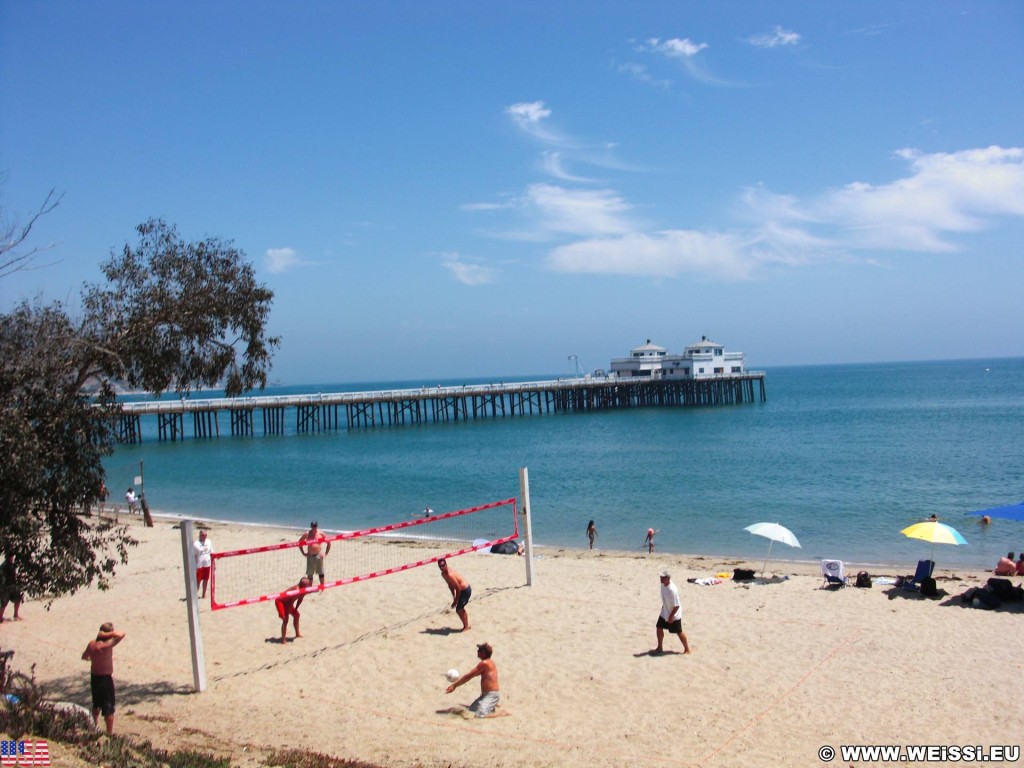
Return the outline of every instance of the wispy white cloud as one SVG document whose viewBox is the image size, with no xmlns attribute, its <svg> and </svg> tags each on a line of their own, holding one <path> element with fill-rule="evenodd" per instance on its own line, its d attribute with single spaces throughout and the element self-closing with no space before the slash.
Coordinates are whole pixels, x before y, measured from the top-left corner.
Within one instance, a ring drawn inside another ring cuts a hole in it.
<svg viewBox="0 0 1024 768">
<path fill-rule="evenodd" d="M 449 270 L 458 281 L 469 286 L 477 286 L 495 282 L 497 270 L 483 265 L 466 262 L 457 252 L 447 252 L 442 255 L 442 265 Z"/>
<path fill-rule="evenodd" d="M 689 77 L 703 84 L 732 86 L 736 84 L 711 74 L 698 58 L 699 54 L 710 46 L 706 43 L 696 43 L 687 38 L 672 38 L 664 40 L 656 37 L 647 39 L 645 43 L 638 47 L 639 51 L 658 55 L 680 64 Z"/>
<path fill-rule="evenodd" d="M 671 87 L 671 81 L 667 79 L 655 77 L 646 65 L 635 63 L 625 63 L 617 66 L 616 69 L 619 73 L 624 74 L 636 81 L 642 83 L 666 90 Z"/>
<path fill-rule="evenodd" d="M 833 230 L 832 238 L 853 249 L 871 249 L 895 251 L 948 252 L 958 248 L 951 236 L 986 229 L 997 216 L 1024 216 L 1024 149 L 993 146 L 950 153 L 925 154 L 909 149 L 900 150 L 895 155 L 909 164 L 910 175 L 882 185 L 853 182 L 804 202 L 764 194 L 747 196 L 752 208 L 769 220 L 795 222 L 815 228 Z"/>
<path fill-rule="evenodd" d="M 527 213 L 535 218 L 542 229 L 552 234 L 578 236 L 595 236 L 623 234 L 632 230 L 635 226 L 626 215 L 632 207 L 620 196 L 611 189 L 572 189 L 555 185 L 539 183 L 529 186 L 522 202 Z"/>
<path fill-rule="evenodd" d="M 660 53 L 670 58 L 679 59 L 690 59 L 708 47 L 708 43 L 695 43 L 686 38 L 672 38 L 664 41 L 658 38 L 648 38 L 647 43 L 650 50 Z"/>
<path fill-rule="evenodd" d="M 506 108 L 505 112 L 520 129 L 533 138 L 546 144 L 561 145 L 567 143 L 567 139 L 557 131 L 546 124 L 552 113 L 542 101 L 515 103 Z"/>
<path fill-rule="evenodd" d="M 583 165 L 604 169 L 629 170 L 628 166 L 617 159 L 614 153 L 615 143 L 606 141 L 588 141 L 552 127 L 548 124 L 553 112 L 542 101 L 516 103 L 504 109 L 506 114 L 518 128 L 543 146 L 540 159 L 540 167 L 545 173 L 558 180 L 582 183 L 594 183 L 594 179 L 570 170 L 570 165 Z"/>
<path fill-rule="evenodd" d="M 756 47 L 765 48 L 773 48 L 783 46 L 797 45 L 801 39 L 801 35 L 793 31 L 784 29 L 777 25 L 770 32 L 752 36 L 746 39 L 748 43 Z"/>
<path fill-rule="evenodd" d="M 753 267 L 751 260 L 745 257 L 744 243 L 733 235 L 682 230 L 670 230 L 652 233 L 633 232 L 617 238 L 595 238 L 560 246 L 551 251 L 548 258 L 548 267 L 556 271 L 582 273 L 597 273 L 672 278 L 688 273 L 733 280 L 748 277 Z"/>
<path fill-rule="evenodd" d="M 266 269 L 272 273 L 283 273 L 296 266 L 305 263 L 298 258 L 294 249 L 289 247 L 267 249 L 265 253 L 264 261 Z"/>
<path fill-rule="evenodd" d="M 542 166 L 546 173 L 551 176 L 562 181 L 582 183 L 588 183 L 594 181 L 589 178 L 573 174 L 565 168 L 565 160 L 563 152 L 553 151 L 546 151 L 542 153 Z"/>
<path fill-rule="evenodd" d="M 899 150 L 897 157 L 908 162 L 910 174 L 881 186 L 855 182 L 806 200 L 770 192 L 762 188 L 744 190 L 742 200 L 746 214 L 733 232 L 676 229 L 648 232 L 636 228 L 618 235 L 590 236 L 558 246 L 548 253 L 547 267 L 562 272 L 622 274 L 666 278 L 689 274 L 717 280 L 740 280 L 750 278 L 766 265 L 794 266 L 838 260 L 876 263 L 880 256 L 902 251 L 944 253 L 959 248 L 953 236 L 991 227 L 998 216 L 1024 216 L 1024 149 L 991 147 L 951 153 L 923 154 L 914 150 Z M 609 189 L 604 196 L 624 212 L 630 206 Z M 630 223 L 621 217 L 616 220 L 623 225 Z"/>
<path fill-rule="evenodd" d="M 477 202 L 473 203 L 465 203 L 460 206 L 460 210 L 471 211 L 490 211 L 506 209 L 511 206 L 507 203 L 481 202 Z"/>
</svg>

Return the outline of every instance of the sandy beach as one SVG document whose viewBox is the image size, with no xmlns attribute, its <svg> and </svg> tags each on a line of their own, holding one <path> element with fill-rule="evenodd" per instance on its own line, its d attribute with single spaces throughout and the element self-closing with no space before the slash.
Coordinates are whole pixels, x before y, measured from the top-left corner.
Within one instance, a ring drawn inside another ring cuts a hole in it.
<svg viewBox="0 0 1024 768">
<path fill-rule="evenodd" d="M 817 564 L 773 560 L 768 570 L 786 578 L 769 583 L 700 585 L 686 582 L 743 567 L 760 569 L 761 562 L 690 556 L 538 548 L 533 586 L 526 586 L 525 560 L 515 556 L 468 554 L 451 561 L 473 584 L 469 631 L 462 633 L 437 569 L 431 566 L 309 595 L 302 607 L 302 639 L 279 644 L 280 623 L 271 603 L 200 613 L 209 689 L 193 693 L 180 533 L 176 521 L 158 517 L 154 529 L 131 522 L 139 543 L 108 592 L 90 589 L 52 604 L 30 601 L 22 607 L 23 621 L 0 624 L 0 644 L 16 651 L 16 667 L 34 672 L 55 698 L 89 705 L 87 665 L 79 656 L 101 622 L 111 621 L 128 635 L 114 653 L 118 695 L 117 732 L 145 737 L 162 747 L 188 746 L 230 756 L 235 765 L 256 765 L 266 749 L 294 747 L 391 766 L 588 766 L 707 766 L 711 768 L 825 765 L 818 753 L 824 745 L 1019 745 L 1022 737 L 1021 603 L 990 612 L 964 606 L 958 597 L 967 587 L 985 584 L 990 572 L 943 571 L 940 548 L 936 573 L 943 596 L 933 600 L 886 586 L 821 590 Z M 476 681 L 446 695 L 446 669 L 470 670 L 482 642 L 492 643 L 500 675 L 503 717 L 477 720 L 444 711 L 471 702 L 480 691 Z M 675 636 L 666 637 L 666 654 L 651 656 L 660 601 L 658 571 L 668 568 L 682 595 L 684 626 L 694 653 L 685 657 Z M 295 540 L 302 531 L 210 523 L 210 536 L 218 551 Z M 893 576 L 914 571 L 906 566 L 872 570 L 873 575 Z"/>
</svg>

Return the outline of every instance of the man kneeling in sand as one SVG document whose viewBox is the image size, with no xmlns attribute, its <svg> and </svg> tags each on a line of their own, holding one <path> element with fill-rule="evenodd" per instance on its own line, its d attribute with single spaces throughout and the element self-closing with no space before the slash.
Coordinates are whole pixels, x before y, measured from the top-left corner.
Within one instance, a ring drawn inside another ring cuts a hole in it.
<svg viewBox="0 0 1024 768">
<path fill-rule="evenodd" d="M 446 693 L 451 693 L 456 689 L 476 676 L 480 676 L 481 694 L 467 709 L 479 718 L 495 716 L 500 697 L 497 666 L 491 657 L 493 652 L 491 645 L 485 643 L 477 646 L 477 655 L 480 660 L 476 666 L 469 672 L 460 677 L 447 687 Z"/>
</svg>

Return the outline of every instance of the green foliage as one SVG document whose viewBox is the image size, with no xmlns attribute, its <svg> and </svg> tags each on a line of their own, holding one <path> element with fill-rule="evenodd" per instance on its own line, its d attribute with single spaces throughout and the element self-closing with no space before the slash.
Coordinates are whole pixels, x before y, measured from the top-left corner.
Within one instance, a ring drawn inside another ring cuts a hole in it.
<svg viewBox="0 0 1024 768">
<path fill-rule="evenodd" d="M 44 699 L 44 689 L 35 682 L 34 674 L 30 677 L 15 672 L 8 681 L 5 693 L 9 696 L 0 709 L 0 731 L 16 739 L 31 736 L 67 743 L 83 743 L 95 739 L 96 735 L 91 717 L 88 713 L 76 708 L 64 708 Z"/>
<path fill-rule="evenodd" d="M 381 768 L 375 764 L 360 761 L 334 757 L 321 753 L 292 749 L 272 751 L 264 760 L 262 764 L 271 768 Z"/>
<path fill-rule="evenodd" d="M 86 333 L 104 341 L 106 355 L 100 360 L 105 375 L 125 382 L 129 387 L 159 394 L 173 388 L 179 395 L 199 387 L 223 386 L 228 397 L 265 386 L 272 354 L 280 339 L 264 336 L 273 293 L 256 282 L 254 272 L 241 251 L 215 238 L 189 244 L 181 239 L 175 228 L 156 218 L 138 226 L 139 242 L 135 248 L 126 245 L 120 255 L 113 256 L 101 267 L 110 285 L 88 287 L 84 296 L 86 311 Z"/>
<path fill-rule="evenodd" d="M 126 562 L 128 548 L 136 543 L 126 531 L 107 520 L 90 520 L 76 515 L 78 509 L 95 504 L 104 475 L 100 459 L 112 451 L 116 410 L 110 387 L 102 387 L 90 398 L 77 383 L 81 359 L 78 335 L 60 304 L 43 307 L 24 303 L 0 320 L 0 456 L 0 548 L 15 555 L 20 589 L 35 594 L 65 595 L 96 580 L 103 587 L 118 563 Z"/>
<path fill-rule="evenodd" d="M 190 750 L 180 750 L 171 752 L 154 747 L 147 741 L 138 741 L 117 736 L 108 739 L 91 743 L 82 750 L 82 756 L 90 762 L 110 768 L 231 768 L 230 758 L 217 758 L 211 754 Z"/>
<path fill-rule="evenodd" d="M 188 244 L 163 220 L 151 220 L 138 227 L 139 243 L 101 265 L 108 284 L 83 287 L 81 320 L 73 321 L 61 303 L 22 303 L 0 318 L 0 501 L 0 549 L 14 554 L 22 591 L 58 597 L 94 583 L 105 589 L 119 564 L 127 562 L 128 549 L 137 543 L 123 526 L 82 515 L 97 504 L 104 475 L 101 460 L 112 453 L 119 419 L 115 388 L 145 389 L 157 396 L 170 389 L 182 395 L 200 387 L 223 386 L 229 397 L 265 386 L 271 358 L 280 340 L 265 334 L 273 293 L 255 280 L 254 272 L 241 251 L 215 238 Z M 0 242 L 0 266 L 8 247 Z M 23 257 L 8 260 L 16 268 Z"/>
</svg>

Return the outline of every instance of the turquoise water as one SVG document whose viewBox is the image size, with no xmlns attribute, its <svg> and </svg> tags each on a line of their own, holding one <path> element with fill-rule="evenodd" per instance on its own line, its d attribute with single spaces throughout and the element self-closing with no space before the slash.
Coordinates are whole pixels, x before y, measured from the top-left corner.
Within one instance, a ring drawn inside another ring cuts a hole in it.
<svg viewBox="0 0 1024 768">
<path fill-rule="evenodd" d="M 327 529 L 353 529 L 405 520 L 426 506 L 443 512 L 518 495 L 518 467 L 529 468 L 534 538 L 541 545 L 584 547 L 587 520 L 596 520 L 599 548 L 641 551 L 646 528 L 657 528 L 657 551 L 763 558 L 768 542 L 742 530 L 754 522 L 781 522 L 799 537 L 801 550 L 775 544 L 772 557 L 813 560 L 826 557 L 858 563 L 912 564 L 931 553 L 931 544 L 904 538 L 899 530 L 934 513 L 965 535 L 968 546 L 935 546 L 938 566 L 991 567 L 1002 553 L 1024 548 L 1024 524 L 999 519 L 985 529 L 965 512 L 1024 500 L 1024 358 L 910 363 L 767 368 L 766 403 L 710 408 L 658 408 L 594 413 L 556 414 L 309 435 L 235 437 L 159 444 L 151 435 L 140 445 L 119 447 L 107 463 L 111 490 L 126 489 L 143 461 L 146 495 L 154 511 L 217 519 L 305 527 L 313 516 Z M 425 382 L 272 388 L 266 394 L 415 387 Z"/>
</svg>

